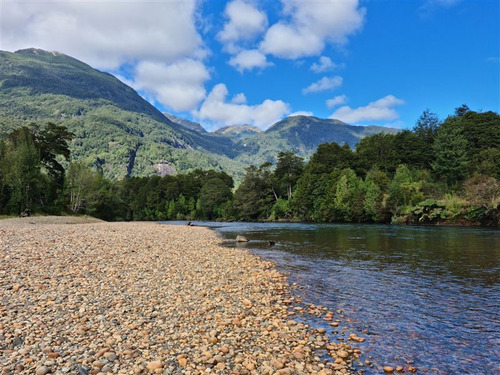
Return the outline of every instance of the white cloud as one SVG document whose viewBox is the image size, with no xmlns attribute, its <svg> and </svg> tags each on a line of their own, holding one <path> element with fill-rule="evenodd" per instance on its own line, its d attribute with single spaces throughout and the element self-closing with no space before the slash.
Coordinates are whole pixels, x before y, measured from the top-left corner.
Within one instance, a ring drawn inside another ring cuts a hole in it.
<svg viewBox="0 0 500 375">
<path fill-rule="evenodd" d="M 226 102 L 226 98 L 228 94 L 227 86 L 221 83 L 214 86 L 214 87 L 201 106 L 200 110 L 195 113 L 195 116 L 201 120 L 207 120 L 211 126 L 218 126 L 238 124 L 250 124 L 258 127 L 264 129 L 283 118 L 289 111 L 289 105 L 280 100 L 272 100 L 266 99 L 261 104 L 255 105 L 238 104 Z"/>
<path fill-rule="evenodd" d="M 371 121 L 387 121 L 396 119 L 400 116 L 393 107 L 404 104 L 403 100 L 399 99 L 392 95 L 388 95 L 378 100 L 370 103 L 366 106 L 356 108 L 352 108 L 348 106 L 344 106 L 337 109 L 329 118 L 340 120 L 349 123 L 353 123 Z"/>
<path fill-rule="evenodd" d="M 332 77 L 324 77 L 308 86 L 308 87 L 303 89 L 301 93 L 305 94 L 323 91 L 332 90 L 341 86 L 343 82 L 342 77 L 338 76 L 334 76 Z"/>
<path fill-rule="evenodd" d="M 144 91 L 147 97 L 151 97 L 162 104 L 176 111 L 193 111 L 205 97 L 206 91 L 203 84 L 210 78 L 210 74 L 201 62 L 191 59 L 184 59 L 171 64 L 165 64 L 157 62 L 143 61 L 136 66 L 135 77 L 133 85 L 136 89 Z"/>
<path fill-rule="evenodd" d="M 342 45 L 346 43 L 348 36 L 356 32 L 362 27 L 365 16 L 365 9 L 359 7 L 359 0 L 326 0 L 322 1 L 282 0 L 285 18 L 277 22 L 268 29 L 260 46 L 261 51 L 268 54 L 272 54 L 278 57 L 292 59 L 320 54 L 327 43 Z"/>
<path fill-rule="evenodd" d="M 229 60 L 229 64 L 234 67 L 240 72 L 242 72 L 245 70 L 251 70 L 255 68 L 264 68 L 268 66 L 272 65 L 272 63 L 268 62 L 266 56 L 257 50 L 243 50 Z"/>
<path fill-rule="evenodd" d="M 289 113 L 289 117 L 296 116 L 314 116 L 313 112 L 307 111 L 296 111 L 298 112 L 294 112 L 290 114 Z"/>
<path fill-rule="evenodd" d="M 335 69 L 339 66 L 333 62 L 330 58 L 325 56 L 321 56 L 319 59 L 318 63 L 313 63 L 310 69 L 314 72 L 317 73 L 321 73 Z"/>
<path fill-rule="evenodd" d="M 327 100 L 326 103 L 327 107 L 330 109 L 336 106 L 344 104 L 347 102 L 347 98 L 346 95 L 341 95 L 337 96 L 334 96 L 336 97 Z"/>
<path fill-rule="evenodd" d="M 265 13 L 257 9 L 255 5 L 247 1 L 235 0 L 229 3 L 228 3 L 225 9 L 225 15 L 228 20 L 224 27 L 217 35 L 218 40 L 224 44 L 225 50 L 231 53 L 235 53 L 239 51 L 238 42 L 248 41 L 253 39 L 266 30 L 268 23 L 267 17 Z"/>
<path fill-rule="evenodd" d="M 247 99 L 244 93 L 238 93 L 232 98 L 231 102 L 235 104 L 245 104 L 247 103 Z"/>
<path fill-rule="evenodd" d="M 56 50 L 82 60 L 95 67 L 106 69 L 116 69 L 124 63 L 134 64 L 138 60 L 157 61 L 169 63 L 182 58 L 201 58 L 207 53 L 195 25 L 196 0 L 175 1 L 154 1 L 150 2 L 138 1 L 52 1 L 31 1 L 27 2 L 7 1 L 2 2 L 3 14 L 3 30 L 2 49 L 11 51 L 24 48 L 35 47 L 51 51 Z"/>
</svg>

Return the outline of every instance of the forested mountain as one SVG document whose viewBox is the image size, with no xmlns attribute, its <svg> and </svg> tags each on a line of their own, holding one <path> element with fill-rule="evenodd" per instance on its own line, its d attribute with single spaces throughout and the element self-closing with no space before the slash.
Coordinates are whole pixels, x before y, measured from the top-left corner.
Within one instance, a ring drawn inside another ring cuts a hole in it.
<svg viewBox="0 0 500 375">
<path fill-rule="evenodd" d="M 276 123 L 264 132 L 253 137 L 240 141 L 239 145 L 243 153 L 236 160 L 251 160 L 252 164 L 256 165 L 268 161 L 276 161 L 277 154 L 282 151 L 293 152 L 302 157 L 308 159 L 316 150 L 320 144 L 335 142 L 341 145 L 348 144 L 352 149 L 363 138 L 367 136 L 379 133 L 385 133 L 394 134 L 400 131 L 396 129 L 377 126 L 359 126 L 349 125 L 338 120 L 326 119 L 322 119 L 310 116 L 290 116 Z"/>
<path fill-rule="evenodd" d="M 141 97 L 131 88 L 109 74 L 101 72 L 77 60 L 63 54 L 32 49 L 15 52 L 0 52 L 0 135 L 4 136 L 15 129 L 33 122 L 43 125 L 50 121 L 65 126 L 76 135 L 70 145 L 72 159 L 78 159 L 102 169 L 106 176 L 118 179 L 132 175 L 151 175 L 166 167 L 180 172 L 196 168 L 223 170 L 236 174 L 241 168 L 228 157 L 235 156 L 232 139 L 211 133 L 203 134 L 184 127 L 167 119 L 162 113 Z"/>
<path fill-rule="evenodd" d="M 105 176 L 114 179 L 135 176 L 160 175 L 191 171 L 197 168 L 225 171 L 239 180 L 249 165 L 276 160 L 276 155 L 281 151 L 292 151 L 307 159 L 320 143 L 329 142 L 347 143 L 352 147 L 362 138 L 373 133 L 397 131 L 381 127 L 364 127 L 347 125 L 339 121 L 302 116 L 289 117 L 277 123 L 263 133 L 251 126 L 230 126 L 214 132 L 206 132 L 199 124 L 162 113 L 128 86 L 110 74 L 101 72 L 78 60 L 60 53 L 27 48 L 13 53 L 0 51 L 0 137 L 4 137 L 16 129 L 33 123 L 43 127 L 49 122 L 66 127 L 74 136 L 69 145 L 72 160 L 80 160 L 85 164 L 103 172 Z"/>
</svg>

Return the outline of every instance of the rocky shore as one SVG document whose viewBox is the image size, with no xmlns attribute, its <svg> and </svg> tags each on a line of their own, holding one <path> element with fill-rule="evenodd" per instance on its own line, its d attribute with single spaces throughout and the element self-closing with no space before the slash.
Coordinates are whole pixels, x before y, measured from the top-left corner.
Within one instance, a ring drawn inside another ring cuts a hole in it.
<svg viewBox="0 0 500 375">
<path fill-rule="evenodd" d="M 205 228 L 161 225 L 152 223 L 112 223 L 85 221 L 81 224 L 69 219 L 47 219 L 25 218 L 0 221 L 0 374 L 7 374 L 160 374 L 349 374 L 349 363 L 358 351 L 345 344 L 329 343 L 325 329 L 315 329 L 301 322 L 300 314 L 306 310 L 296 304 L 284 276 L 274 269 L 273 264 L 263 261 L 246 251 L 221 247 L 215 233 Z M 313 312 L 332 321 L 334 313 L 315 308 Z"/>
</svg>

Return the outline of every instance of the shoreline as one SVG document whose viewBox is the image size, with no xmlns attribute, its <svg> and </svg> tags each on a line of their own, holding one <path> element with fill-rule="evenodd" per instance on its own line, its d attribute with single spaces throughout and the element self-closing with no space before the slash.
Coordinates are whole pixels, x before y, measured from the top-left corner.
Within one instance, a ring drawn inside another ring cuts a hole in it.
<svg viewBox="0 0 500 375">
<path fill-rule="evenodd" d="M 224 248 L 216 232 L 204 227 L 174 226 L 147 222 L 113 223 L 95 221 L 79 224 L 65 217 L 58 219 L 8 219 L 0 221 L 0 336 L 0 370 L 7 374 L 13 373 L 60 374 L 69 373 L 106 374 L 175 373 L 198 374 L 207 372 L 225 374 L 345 374 L 351 371 L 351 360 L 360 352 L 346 344 L 329 342 L 324 331 L 293 320 L 303 309 L 295 305 L 286 276 L 278 272 L 272 263 L 264 261 L 247 250 Z M 325 315 L 319 306 L 314 313 Z"/>
</svg>

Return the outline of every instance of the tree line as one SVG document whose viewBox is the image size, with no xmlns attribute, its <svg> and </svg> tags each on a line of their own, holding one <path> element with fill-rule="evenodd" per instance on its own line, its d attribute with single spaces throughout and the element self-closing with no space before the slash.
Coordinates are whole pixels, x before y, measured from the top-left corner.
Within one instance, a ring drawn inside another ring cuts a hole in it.
<svg viewBox="0 0 500 375">
<path fill-rule="evenodd" d="M 111 181 L 103 177 L 101 172 L 80 162 L 69 162 L 68 142 L 73 138 L 66 128 L 50 123 L 42 128 L 33 125 L 18 129 L 0 142 L 0 214 L 18 214 L 27 208 L 34 211 L 49 213 L 87 214 L 108 220 L 260 220 L 296 220 L 318 222 L 353 222 L 402 223 L 471 222 L 498 226 L 500 214 L 500 116 L 493 112 L 473 112 L 464 104 L 443 121 L 428 110 L 424 111 L 412 129 L 393 134 L 378 134 L 362 139 L 353 151 L 347 144 L 342 146 L 334 143 L 320 145 L 307 163 L 292 152 L 280 152 L 275 164 L 269 162 L 248 168 L 241 184 L 235 189 L 232 177 L 223 172 L 196 170 L 190 173 L 172 176 L 133 177 L 119 181 Z"/>
</svg>

